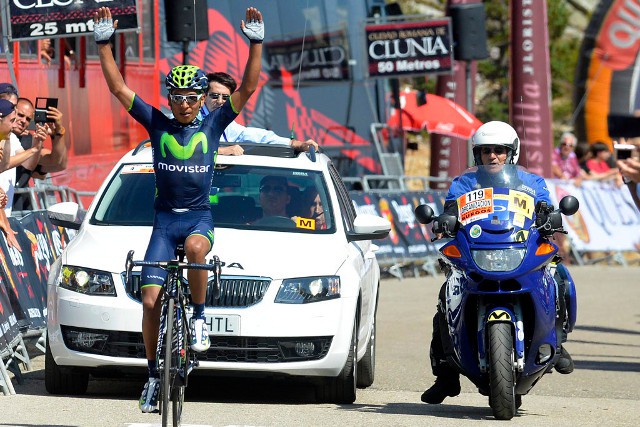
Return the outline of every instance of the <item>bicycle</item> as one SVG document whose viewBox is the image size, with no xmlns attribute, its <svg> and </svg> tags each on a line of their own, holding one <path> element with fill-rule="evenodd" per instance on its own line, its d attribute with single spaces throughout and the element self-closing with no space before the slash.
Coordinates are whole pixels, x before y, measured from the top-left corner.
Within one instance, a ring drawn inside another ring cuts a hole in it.
<svg viewBox="0 0 640 427">
<path fill-rule="evenodd" d="M 174 427 L 180 425 L 188 374 L 199 365 L 196 355 L 190 350 L 191 332 L 185 315 L 188 304 L 187 285 L 183 276 L 183 269 L 207 270 L 214 272 L 213 283 L 213 298 L 219 298 L 220 287 L 221 264 L 218 257 L 214 256 L 210 264 L 184 263 L 185 254 L 184 247 L 181 243 L 175 248 L 176 259 L 168 261 L 133 261 L 134 250 L 129 251 L 126 261 L 126 278 L 130 280 L 132 268 L 136 266 L 146 266 L 162 268 L 168 273 L 163 285 L 160 320 L 160 326 L 156 354 L 156 358 L 161 381 L 159 414 L 161 414 L 163 427 L 168 425 L 169 402 L 172 402 L 172 422 Z"/>
</svg>

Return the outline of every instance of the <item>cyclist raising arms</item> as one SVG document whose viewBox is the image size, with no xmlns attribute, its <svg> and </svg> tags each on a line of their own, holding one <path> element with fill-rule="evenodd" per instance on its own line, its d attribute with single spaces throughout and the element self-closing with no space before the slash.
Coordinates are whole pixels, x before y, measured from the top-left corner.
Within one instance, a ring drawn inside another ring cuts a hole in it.
<svg viewBox="0 0 640 427">
<path fill-rule="evenodd" d="M 154 226 L 145 257 L 147 261 L 170 260 L 176 245 L 183 242 L 188 260 L 193 263 L 203 263 L 213 244 L 213 223 L 210 211 L 209 197 L 220 137 L 227 125 L 233 121 L 256 89 L 261 68 L 262 41 L 264 37 L 264 26 L 261 13 L 253 7 L 246 10 L 246 21 L 241 21 L 241 29 L 251 43 L 243 80 L 239 88 L 222 107 L 201 120 L 196 118 L 204 102 L 204 93 L 208 86 L 206 74 L 196 66 L 185 65 L 174 67 L 166 77 L 166 86 L 169 93 L 168 102 L 174 117 L 170 120 L 162 112 L 146 103 L 126 85 L 114 59 L 110 44 L 118 23 L 113 21 L 109 8 L 101 7 L 94 15 L 94 32 L 103 73 L 110 91 L 128 111 L 133 118 L 144 126 L 149 134 L 153 151 L 156 190 Z M 143 268 L 141 279 L 143 310 L 142 330 L 149 370 L 149 380 L 145 386 L 139 402 L 140 409 L 144 412 L 156 411 L 160 385 L 155 357 L 159 330 L 160 302 L 159 295 L 167 272 L 158 268 Z M 202 270 L 189 270 L 187 274 L 193 303 L 192 350 L 205 352 L 209 347 L 208 329 L 204 319 L 207 272 Z"/>
</svg>

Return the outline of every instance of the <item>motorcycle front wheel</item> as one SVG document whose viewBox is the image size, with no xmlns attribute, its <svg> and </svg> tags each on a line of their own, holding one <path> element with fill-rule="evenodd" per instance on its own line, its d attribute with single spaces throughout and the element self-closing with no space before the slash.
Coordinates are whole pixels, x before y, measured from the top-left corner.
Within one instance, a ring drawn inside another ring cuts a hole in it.
<svg viewBox="0 0 640 427">
<path fill-rule="evenodd" d="M 490 323 L 488 334 L 489 338 L 490 376 L 490 404 L 495 418 L 501 420 L 508 420 L 513 418 L 516 412 L 515 380 L 514 351 L 512 327 L 509 323 Z"/>
</svg>

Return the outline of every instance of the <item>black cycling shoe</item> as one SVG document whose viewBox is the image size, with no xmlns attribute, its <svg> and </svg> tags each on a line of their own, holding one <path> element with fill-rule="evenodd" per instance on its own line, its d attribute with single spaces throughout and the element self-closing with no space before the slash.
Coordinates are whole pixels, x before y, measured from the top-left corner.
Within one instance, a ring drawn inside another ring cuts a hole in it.
<svg viewBox="0 0 640 427">
<path fill-rule="evenodd" d="M 563 346 L 561 349 L 561 353 L 560 357 L 554 366 L 555 370 L 561 374 L 569 374 L 573 372 L 574 368 L 574 364 L 571 356 Z"/>
<path fill-rule="evenodd" d="M 446 397 L 454 397 L 460 394 L 461 389 L 460 384 L 459 375 L 452 376 L 446 375 L 448 376 L 441 376 L 437 377 L 435 383 L 421 395 L 421 401 L 430 404 L 439 404 L 443 402 Z"/>
</svg>

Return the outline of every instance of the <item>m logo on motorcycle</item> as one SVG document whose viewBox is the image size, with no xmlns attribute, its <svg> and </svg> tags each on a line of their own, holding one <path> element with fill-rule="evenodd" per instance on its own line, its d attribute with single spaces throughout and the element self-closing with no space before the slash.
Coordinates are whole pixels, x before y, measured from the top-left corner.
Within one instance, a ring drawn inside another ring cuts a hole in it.
<svg viewBox="0 0 640 427">
<path fill-rule="evenodd" d="M 501 310 L 496 310 L 491 313 L 490 314 L 488 318 L 488 322 L 497 321 L 511 321 L 511 317 L 509 313 L 507 311 Z"/>
</svg>

